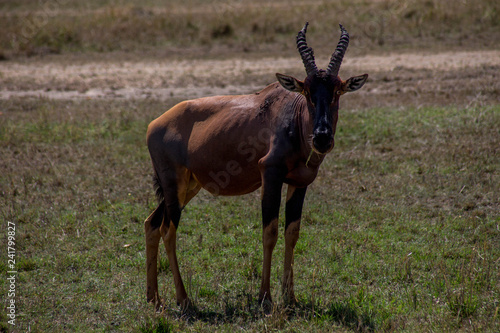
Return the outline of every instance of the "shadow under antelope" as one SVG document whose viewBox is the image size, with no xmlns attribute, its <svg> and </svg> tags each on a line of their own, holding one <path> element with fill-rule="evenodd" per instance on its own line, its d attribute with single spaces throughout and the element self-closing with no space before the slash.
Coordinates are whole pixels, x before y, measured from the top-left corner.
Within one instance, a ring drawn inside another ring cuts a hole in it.
<svg viewBox="0 0 500 333">
<path fill-rule="evenodd" d="M 282 291 L 285 302 L 291 304 L 296 303 L 293 280 L 293 254 L 295 245 L 298 240 L 303 203 L 307 188 L 314 180 L 325 155 L 333 149 L 338 113 L 340 96 L 361 88 L 368 78 L 368 74 L 352 77 L 344 81 L 337 75 L 349 41 L 349 35 L 342 25 L 340 39 L 326 70 L 317 69 L 312 48 L 306 44 L 307 22 L 297 36 L 296 43 L 307 73 L 304 81 L 282 74 L 276 74 L 278 81 L 256 93 L 248 95 L 208 97 L 181 102 L 150 123 L 147 132 L 147 143 L 153 166 L 159 204 L 145 222 L 147 281 L 147 300 L 159 306 L 157 275 L 157 258 L 160 239 L 163 239 L 174 280 L 177 301 L 183 311 L 189 308 L 190 302 L 181 278 L 176 253 L 176 234 L 182 210 L 202 187 L 214 195 L 243 195 L 262 187 L 263 260 L 262 279 L 258 300 L 272 305 L 270 289 L 271 258 L 278 236 L 278 217 L 283 183 L 288 185 L 286 198 L 285 249 Z"/>
</svg>

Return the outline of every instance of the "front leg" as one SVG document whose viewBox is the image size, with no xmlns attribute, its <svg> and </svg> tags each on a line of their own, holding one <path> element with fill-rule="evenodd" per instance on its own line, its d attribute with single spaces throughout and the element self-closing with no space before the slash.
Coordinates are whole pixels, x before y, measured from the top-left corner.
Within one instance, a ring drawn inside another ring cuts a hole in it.
<svg viewBox="0 0 500 333">
<path fill-rule="evenodd" d="M 262 281 L 259 296 L 259 302 L 267 301 L 272 305 L 272 300 L 270 292 L 270 283 L 271 267 L 272 253 L 277 241 L 278 235 L 278 222 L 282 188 L 284 176 L 284 172 L 278 168 L 263 168 L 262 173 L 262 178 L 263 182 L 262 187 L 262 210 L 263 232 L 263 260 Z"/>
<path fill-rule="evenodd" d="M 307 188 L 308 187 L 301 188 L 297 188 L 291 185 L 288 186 L 285 214 L 286 214 L 285 235 L 285 247 L 284 268 L 282 286 L 282 293 L 286 304 L 287 303 L 293 305 L 296 301 L 294 293 L 293 273 L 294 253 L 294 248 L 299 237 L 300 224 L 303 204 Z"/>
</svg>

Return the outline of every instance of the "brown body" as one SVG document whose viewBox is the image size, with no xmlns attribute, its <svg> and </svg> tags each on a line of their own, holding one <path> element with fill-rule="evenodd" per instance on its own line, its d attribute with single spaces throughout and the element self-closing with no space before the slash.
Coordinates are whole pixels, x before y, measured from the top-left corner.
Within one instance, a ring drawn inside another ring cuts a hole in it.
<svg viewBox="0 0 500 333">
<path fill-rule="evenodd" d="M 293 286 L 293 251 L 299 235 L 301 212 L 307 187 L 315 178 L 325 154 L 333 149 L 335 129 L 338 117 L 338 100 L 343 93 L 359 89 L 366 82 L 367 74 L 344 81 L 330 71 L 319 71 L 311 66 L 312 50 L 304 55 L 300 48 L 305 42 L 306 25 L 299 35 L 297 42 L 309 75 L 304 82 L 288 76 L 277 74 L 279 82 L 273 83 L 257 93 L 249 95 L 208 97 L 179 103 L 151 123 L 147 132 L 147 142 L 152 161 L 160 199 L 159 207 L 145 220 L 147 259 L 147 299 L 159 305 L 157 278 L 157 259 L 159 240 L 164 241 L 176 288 L 176 299 L 184 310 L 190 305 L 178 268 L 176 252 L 176 231 L 178 227 L 182 208 L 203 188 L 215 195 L 242 195 L 262 187 L 263 248 L 264 252 L 262 278 L 259 299 L 271 302 L 270 291 L 270 272 L 272 252 L 278 238 L 278 218 L 282 185 L 288 184 L 286 208 L 285 239 L 285 255 L 282 290 L 286 301 L 295 302 Z M 344 29 L 343 36 L 348 36 Z"/>
<path fill-rule="evenodd" d="M 215 195 L 240 195 L 255 191 L 261 186 L 262 180 L 259 164 L 272 163 L 272 159 L 285 163 L 288 169 L 286 183 L 302 187 L 309 185 L 315 178 L 319 165 L 324 155 L 313 154 L 306 168 L 306 162 L 311 152 L 310 138 L 312 126 L 305 99 L 302 95 L 287 91 L 276 82 L 257 93 L 250 95 L 209 97 L 180 103 L 152 122 L 149 126 L 147 136 L 153 160 L 162 163 L 175 164 L 176 168 L 185 169 L 186 176 L 189 172 L 191 187 L 198 188 L 202 187 Z M 178 191 L 183 194 L 185 185 L 179 185 Z M 183 198 L 179 198 L 182 207 L 186 204 Z M 288 146 L 283 147 L 284 140 Z"/>
</svg>

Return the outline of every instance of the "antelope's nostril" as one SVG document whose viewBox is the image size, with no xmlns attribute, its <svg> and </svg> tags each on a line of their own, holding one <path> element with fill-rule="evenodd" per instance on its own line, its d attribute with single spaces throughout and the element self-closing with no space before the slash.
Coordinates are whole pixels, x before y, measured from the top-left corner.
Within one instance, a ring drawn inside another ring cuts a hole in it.
<svg viewBox="0 0 500 333">
<path fill-rule="evenodd" d="M 333 135 L 322 134 L 320 135 L 315 135 L 313 138 L 313 144 L 315 149 L 320 153 L 326 153 L 330 151 L 333 147 L 334 144 Z"/>
</svg>

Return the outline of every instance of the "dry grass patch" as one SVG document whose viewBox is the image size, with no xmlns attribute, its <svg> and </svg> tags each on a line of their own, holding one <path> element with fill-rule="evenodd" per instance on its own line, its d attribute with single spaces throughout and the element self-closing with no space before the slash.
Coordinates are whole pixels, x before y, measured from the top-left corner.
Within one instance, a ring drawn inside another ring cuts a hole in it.
<svg viewBox="0 0 500 333">
<path fill-rule="evenodd" d="M 164 1 L 120 1 L 112 3 L 93 1 L 84 4 L 71 1 L 47 1 L 43 3 L 36 1 L 24 1 L 23 6 L 5 5 L 0 17 L 6 28 L 0 38 L 0 50 L 5 57 L 54 53 L 125 51 L 141 54 L 148 53 L 164 56 L 165 52 L 174 57 L 198 56 L 200 53 L 218 55 L 248 52 L 272 53 L 279 52 L 290 53 L 288 42 L 306 21 L 312 21 L 311 29 L 314 33 L 314 45 L 331 49 L 332 34 L 336 36 L 336 23 L 341 22 L 352 31 L 353 43 L 369 49 L 416 49 L 442 47 L 461 48 L 496 47 L 500 11 L 498 2 L 493 0 L 440 2 L 436 0 L 422 2 L 417 0 L 397 1 L 386 0 L 382 1 L 315 1 L 311 2 L 295 1 L 254 1 L 250 2 L 221 0 L 206 1 Z"/>
</svg>

